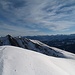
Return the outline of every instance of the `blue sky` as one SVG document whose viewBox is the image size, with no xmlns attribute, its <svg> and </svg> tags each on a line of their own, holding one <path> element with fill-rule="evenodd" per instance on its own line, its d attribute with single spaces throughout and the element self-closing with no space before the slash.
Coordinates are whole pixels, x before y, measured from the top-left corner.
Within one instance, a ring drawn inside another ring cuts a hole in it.
<svg viewBox="0 0 75 75">
<path fill-rule="evenodd" d="M 9 34 L 16 36 L 19 35 L 44 35 L 59 34 L 71 34 L 75 33 L 75 28 L 74 30 L 75 26 L 75 0 L 0 0 L 0 35 L 3 36 Z"/>
</svg>

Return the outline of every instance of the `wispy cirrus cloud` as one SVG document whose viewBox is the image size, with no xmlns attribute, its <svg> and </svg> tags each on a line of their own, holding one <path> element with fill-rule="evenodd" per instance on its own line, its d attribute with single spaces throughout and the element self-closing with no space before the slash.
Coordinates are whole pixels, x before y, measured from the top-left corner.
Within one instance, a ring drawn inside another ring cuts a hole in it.
<svg viewBox="0 0 75 75">
<path fill-rule="evenodd" d="M 43 34 L 50 34 L 50 32 L 55 33 L 53 32 L 57 32 L 58 35 L 59 31 L 62 33 L 63 31 L 63 34 L 65 30 L 66 31 L 71 32 L 73 30 L 69 28 L 75 27 L 74 24 L 75 26 L 75 0 L 67 0 L 69 1 L 65 0 L 15 0 L 17 1 L 11 0 L 1 0 L 0 3 L 0 17 L 1 17 L 0 19 L 3 23 L 4 25 L 0 26 L 0 27 L 4 27 L 5 24 L 6 25 L 6 29 L 8 29 L 13 30 L 13 29 L 20 32 L 24 32 L 24 31 L 29 33 L 29 35 L 35 34 L 35 31 L 37 31 L 36 34 L 37 35 L 42 33 Z M 33 31 L 34 29 L 34 32 L 29 32 L 32 31 Z M 15 26 L 15 27 L 12 26 L 16 25 Z M 47 29 L 47 33 L 46 31 Z M 1 25 L 1 22 L 0 24 Z M 38 34 L 37 33 L 38 31 Z"/>
</svg>

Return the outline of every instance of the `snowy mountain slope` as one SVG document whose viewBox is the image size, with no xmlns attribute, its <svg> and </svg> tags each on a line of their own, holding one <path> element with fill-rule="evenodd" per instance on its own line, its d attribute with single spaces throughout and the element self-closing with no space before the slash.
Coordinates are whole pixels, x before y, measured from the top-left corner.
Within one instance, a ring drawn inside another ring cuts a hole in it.
<svg viewBox="0 0 75 75">
<path fill-rule="evenodd" d="M 50 52 L 50 53 L 54 54 L 52 55 L 53 57 L 55 53 L 56 57 L 68 58 L 72 58 L 75 59 L 75 54 L 62 50 L 54 47 L 51 47 L 37 40 L 30 40 L 33 42 L 40 45 L 44 48 L 48 48 Z"/>
<path fill-rule="evenodd" d="M 54 49 L 51 47 L 39 41 L 35 40 L 27 39 L 28 38 L 17 37 L 13 37 L 9 35 L 8 35 L 5 37 L 0 38 L 0 42 L 1 40 L 0 44 L 1 46 L 4 45 L 10 45 L 24 48 L 30 50 L 31 50 L 45 54 L 51 56 L 60 57 L 65 58 L 63 57 L 69 58 L 73 58 L 71 57 L 75 56 L 73 53 L 72 56 L 68 56 L 68 57 L 62 53 L 65 52 L 66 53 L 66 51 L 65 51 L 58 49 Z M 72 53 L 67 52 L 68 53 L 68 55 Z"/>
<path fill-rule="evenodd" d="M 8 46 L 0 46 L 0 75 L 75 75 L 75 59 L 58 58 L 57 57 L 47 56 L 43 54 L 36 52 L 25 49 L 19 48 L 20 47 Z M 71 54 L 70 55 L 71 57 Z"/>
<path fill-rule="evenodd" d="M 25 37 L 29 39 L 38 40 L 50 46 L 55 47 L 62 49 L 66 51 L 68 51 L 75 54 L 75 34 L 71 34 L 69 35 L 48 35 L 42 36 L 44 35 L 38 36 L 23 36 L 25 39 Z"/>
</svg>

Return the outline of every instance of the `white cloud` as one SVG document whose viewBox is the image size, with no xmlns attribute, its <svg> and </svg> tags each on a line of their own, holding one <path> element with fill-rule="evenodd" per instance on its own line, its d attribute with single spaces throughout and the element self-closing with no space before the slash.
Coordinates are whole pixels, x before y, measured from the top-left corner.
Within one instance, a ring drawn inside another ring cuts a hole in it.
<svg viewBox="0 0 75 75">
<path fill-rule="evenodd" d="M 11 25 L 7 25 L 7 27 L 5 27 L 5 28 L 16 31 L 23 32 L 27 32 L 25 33 L 29 32 L 38 33 L 36 32 L 40 33 L 39 29 L 36 28 L 46 28 L 52 31 L 60 31 L 69 30 L 70 28 L 70 27 L 74 26 L 75 22 L 74 18 L 75 16 L 74 17 L 75 13 L 75 5 L 71 5 L 75 3 L 75 1 L 73 0 L 67 0 L 69 1 L 65 0 L 59 0 L 61 1 L 57 0 L 52 1 L 54 0 L 24 0 L 26 3 L 27 4 L 20 7 L 16 8 L 13 7 L 13 3 L 10 1 L 9 3 L 9 0 L 5 1 L 6 0 L 3 0 L 2 7 L 3 5 L 3 9 L 11 11 L 11 13 L 7 13 L 5 16 L 10 22 L 18 24 L 15 26 Z M 33 30 L 29 28 L 25 28 L 22 26 L 27 26 L 27 25 L 32 28 L 35 30 Z M 12 9 L 13 10 L 8 9 L 11 5 Z M 62 9 L 59 8 L 63 7 L 62 8 Z M 0 26 L 3 27 L 5 26 Z M 18 0 L 20 1 L 22 0 Z M 67 5 L 69 6 L 66 6 Z"/>
<path fill-rule="evenodd" d="M 38 30 L 36 29 L 32 30 L 34 29 L 31 29 L 19 26 L 17 27 L 16 25 L 12 25 L 2 24 L 0 26 L 1 29 L 13 30 L 12 31 L 20 33 L 19 32 L 25 33 L 28 32 L 38 32 Z"/>
<path fill-rule="evenodd" d="M 41 27 L 46 27 L 50 29 L 51 30 L 55 30 L 53 31 L 57 30 L 61 30 L 69 28 L 75 24 L 75 22 L 64 21 L 60 21 L 61 19 L 59 18 L 65 19 L 62 17 L 69 17 L 69 14 L 64 14 L 64 12 L 75 8 L 75 7 L 68 8 L 66 9 L 67 8 L 60 9 L 61 11 L 57 10 L 62 6 L 65 5 L 63 3 L 59 5 L 57 5 L 57 1 L 53 1 L 53 2 L 48 0 L 44 0 L 41 4 L 41 2 L 38 2 L 38 3 L 34 1 L 34 5 L 32 0 L 32 4 L 27 6 L 28 7 L 24 7 L 23 9 L 20 9 L 20 12 L 22 10 L 22 12 L 19 13 L 23 13 L 22 16 L 20 15 L 20 19 L 22 17 L 22 19 L 28 22 L 38 24 L 39 27 L 41 24 Z M 49 10 L 49 8 L 53 10 L 54 11 L 49 12 L 45 12 L 47 11 L 45 10 L 41 10 L 46 7 L 47 6 L 48 6 L 48 9 L 46 9 Z M 60 14 L 56 14 L 56 10 L 57 11 L 61 12 L 62 11 L 62 13 Z M 60 20 L 55 22 L 55 20 L 56 20 L 58 19 Z M 24 12 L 25 10 L 26 12 L 26 14 L 24 14 Z M 29 8 L 27 11 L 25 9 L 26 9 Z M 51 7 L 49 6 L 48 5 L 51 5 Z"/>
</svg>

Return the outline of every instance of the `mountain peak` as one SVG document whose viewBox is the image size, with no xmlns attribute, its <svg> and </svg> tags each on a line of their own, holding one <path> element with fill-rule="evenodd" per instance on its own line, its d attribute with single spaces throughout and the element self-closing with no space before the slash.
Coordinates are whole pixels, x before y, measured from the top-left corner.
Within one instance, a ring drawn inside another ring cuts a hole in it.
<svg viewBox="0 0 75 75">
<path fill-rule="evenodd" d="M 8 35 L 5 37 L 0 39 L 2 41 L 0 43 L 1 46 L 3 46 L 3 45 L 12 45 L 12 46 L 17 46 L 17 47 L 20 47 L 25 49 L 32 50 L 32 51 L 36 51 L 36 52 L 42 53 L 42 54 L 48 55 L 48 56 L 60 57 L 60 58 L 73 58 L 69 56 L 67 57 L 64 53 L 66 53 L 67 52 L 59 49 L 55 49 L 37 40 L 31 40 L 31 39 L 23 38 L 21 37 L 20 39 L 19 37 L 13 37 L 11 35 Z M 69 51 L 68 54 L 69 54 Z M 65 52 L 63 53 L 63 52 Z M 73 54 L 72 54 L 73 55 Z"/>
<path fill-rule="evenodd" d="M 9 34 L 7 35 L 5 36 L 7 37 L 13 37 Z"/>
</svg>

